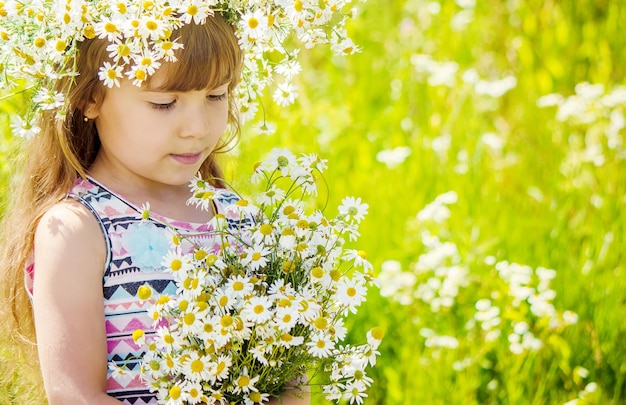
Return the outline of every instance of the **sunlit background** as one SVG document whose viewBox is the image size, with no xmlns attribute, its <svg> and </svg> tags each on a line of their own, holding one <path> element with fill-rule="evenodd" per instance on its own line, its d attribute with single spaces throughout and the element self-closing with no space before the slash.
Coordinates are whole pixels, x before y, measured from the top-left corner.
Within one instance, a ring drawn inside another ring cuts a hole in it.
<svg viewBox="0 0 626 405">
<path fill-rule="evenodd" d="M 370 0 L 355 3 L 358 16 L 349 27 L 362 52 L 348 57 L 330 57 L 326 50 L 303 52 L 297 104 L 280 109 L 267 99 L 265 110 L 269 132 L 260 133 L 257 123 L 244 127 L 239 145 L 223 160 L 229 181 L 245 192 L 254 163 L 277 145 L 298 152 L 315 152 L 328 161 L 328 191 L 321 191 L 320 204 L 328 197 L 330 215 L 345 195 L 359 196 L 370 206 L 356 246 L 366 252 L 380 280 L 380 289 L 372 289 L 365 304 L 349 323 L 349 340 L 359 344 L 370 327 L 381 326 L 386 332 L 377 365 L 369 372 L 374 381 L 365 404 L 617 404 L 626 403 L 626 152 L 624 148 L 626 86 L 626 3 L 616 0 L 497 0 L 475 1 Z M 0 404 L 24 404 L 34 379 L 24 357 L 5 342 L 0 349 Z M 13 169 L 9 158 L 16 142 L 9 137 L 9 116 L 25 101 L 15 96 L 1 101 L 3 141 L 0 147 L 0 171 L 3 197 Z M 313 404 L 324 403 L 321 395 L 315 395 Z"/>
</svg>

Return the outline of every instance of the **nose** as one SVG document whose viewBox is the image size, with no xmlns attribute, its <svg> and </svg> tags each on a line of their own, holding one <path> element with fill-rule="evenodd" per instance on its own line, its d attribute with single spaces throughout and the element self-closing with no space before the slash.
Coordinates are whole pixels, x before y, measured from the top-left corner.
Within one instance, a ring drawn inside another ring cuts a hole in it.
<svg viewBox="0 0 626 405">
<path fill-rule="evenodd" d="M 208 135 L 211 129 L 211 121 L 209 112 L 203 102 L 190 102 L 185 108 L 185 112 L 181 118 L 182 121 L 181 137 L 202 137 Z"/>
</svg>

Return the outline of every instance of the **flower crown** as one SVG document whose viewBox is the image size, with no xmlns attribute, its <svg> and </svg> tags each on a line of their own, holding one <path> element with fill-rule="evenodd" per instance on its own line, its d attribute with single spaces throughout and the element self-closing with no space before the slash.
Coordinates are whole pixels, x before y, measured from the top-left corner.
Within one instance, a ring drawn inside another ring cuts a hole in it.
<svg viewBox="0 0 626 405">
<path fill-rule="evenodd" d="M 234 27 L 244 56 L 244 67 L 236 98 L 242 114 L 241 121 L 245 121 L 255 116 L 259 97 L 277 72 L 283 79 L 277 84 L 273 99 L 281 106 L 290 105 L 297 95 L 293 80 L 301 69 L 297 58 L 299 50 L 294 41 L 288 40 L 293 34 L 306 49 L 319 44 L 329 44 L 335 54 L 346 55 L 360 51 L 347 35 L 345 24 L 351 14 L 342 13 L 351 0 L 134 0 L 0 0 L 0 90 L 13 90 L 25 81 L 32 84 L 35 90 L 31 108 L 23 120 L 19 117 L 13 125 L 15 133 L 29 137 L 39 132 L 33 120 L 43 110 L 58 109 L 57 118 L 62 119 L 66 113 L 64 94 L 55 93 L 50 83 L 61 78 L 77 75 L 75 60 L 79 43 L 87 39 L 106 38 L 110 43 L 107 48 L 113 62 L 106 62 L 100 67 L 99 77 L 107 87 L 115 86 L 125 76 L 139 86 L 165 61 L 175 61 L 174 51 L 185 46 L 170 36 L 172 32 L 183 25 L 192 23 L 201 24 L 217 11 Z"/>
</svg>

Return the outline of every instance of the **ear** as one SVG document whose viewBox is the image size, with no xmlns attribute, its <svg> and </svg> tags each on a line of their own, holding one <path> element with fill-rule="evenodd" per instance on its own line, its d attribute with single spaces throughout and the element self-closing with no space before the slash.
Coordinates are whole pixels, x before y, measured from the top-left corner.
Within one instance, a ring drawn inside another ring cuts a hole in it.
<svg viewBox="0 0 626 405">
<path fill-rule="evenodd" d="M 91 101 L 87 103 L 84 113 L 85 118 L 87 118 L 91 120 L 93 120 L 97 118 L 99 114 L 99 107 L 98 102 L 97 104 L 95 100 L 91 100 Z"/>
</svg>

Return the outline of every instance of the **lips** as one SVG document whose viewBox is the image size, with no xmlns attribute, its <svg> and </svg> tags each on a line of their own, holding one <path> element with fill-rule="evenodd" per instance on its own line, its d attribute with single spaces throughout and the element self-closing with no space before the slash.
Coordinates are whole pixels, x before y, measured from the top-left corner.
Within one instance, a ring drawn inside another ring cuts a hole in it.
<svg viewBox="0 0 626 405">
<path fill-rule="evenodd" d="M 170 156 L 176 161 L 182 164 L 187 165 L 192 165 L 198 163 L 202 156 L 202 153 L 188 153 L 184 154 L 171 154 Z"/>
</svg>

